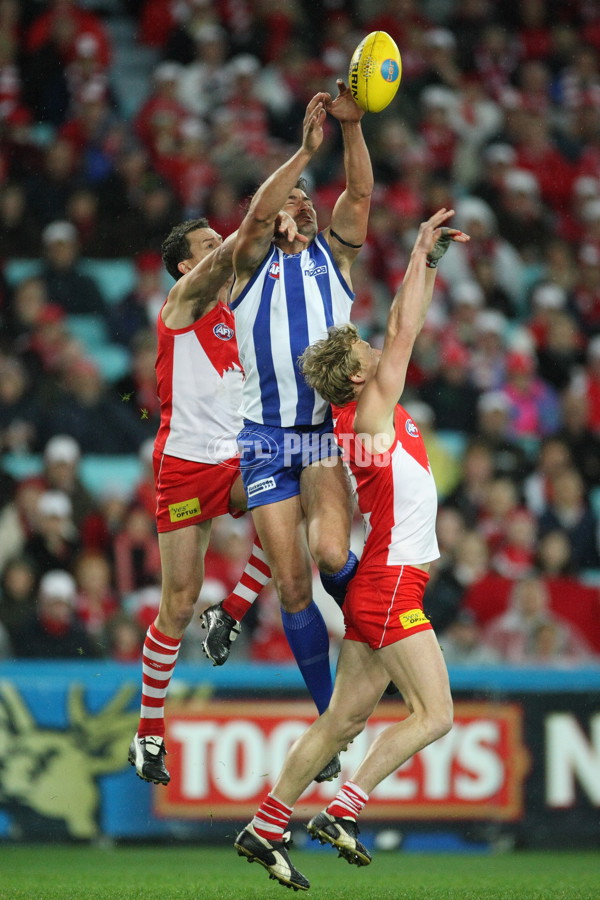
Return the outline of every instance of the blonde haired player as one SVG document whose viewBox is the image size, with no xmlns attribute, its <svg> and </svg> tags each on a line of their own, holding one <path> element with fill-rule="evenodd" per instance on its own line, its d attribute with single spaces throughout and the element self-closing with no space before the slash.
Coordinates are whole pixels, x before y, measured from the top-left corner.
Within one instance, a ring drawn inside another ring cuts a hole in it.
<svg viewBox="0 0 600 900">
<path fill-rule="evenodd" d="M 454 212 L 441 209 L 420 227 L 405 277 L 390 309 L 383 352 L 371 348 L 351 325 L 330 327 L 328 337 L 313 344 L 304 353 L 300 362 L 306 379 L 333 407 L 335 435 L 351 471 L 367 537 L 358 570 L 349 586 L 343 606 L 346 633 L 339 659 L 332 700 L 328 708 L 291 748 L 277 782 L 249 825 L 236 838 L 237 853 L 262 864 L 279 882 L 306 891 L 310 882 L 290 863 L 285 832 L 295 803 L 324 763 L 362 731 L 391 678 L 398 685 L 410 715 L 380 733 L 350 780 L 346 781 L 330 805 L 307 824 L 310 835 L 335 846 L 350 863 L 367 866 L 372 858 L 358 839 L 357 817 L 375 787 L 416 752 L 447 733 L 452 726 L 452 702 L 445 662 L 430 623 L 423 611 L 422 600 L 430 563 L 439 556 L 435 530 L 437 496 L 423 441 L 414 423 L 398 402 L 403 391 L 408 362 L 432 295 L 436 266 L 452 240 L 463 242 L 469 237 L 443 225 Z"/>
</svg>

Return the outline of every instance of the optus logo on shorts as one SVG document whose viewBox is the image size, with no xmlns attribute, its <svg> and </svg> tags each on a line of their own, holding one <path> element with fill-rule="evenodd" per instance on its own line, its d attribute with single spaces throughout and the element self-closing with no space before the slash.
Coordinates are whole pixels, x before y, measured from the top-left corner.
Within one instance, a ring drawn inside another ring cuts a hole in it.
<svg viewBox="0 0 600 900">
<path fill-rule="evenodd" d="M 198 497 L 177 503 L 171 504 L 169 506 L 170 521 L 174 523 L 199 515 L 201 512 L 201 508 Z"/>
<path fill-rule="evenodd" d="M 415 608 L 399 615 L 399 619 L 402 626 L 405 630 L 407 630 L 416 626 L 429 623 L 429 619 L 421 609 Z"/>
</svg>

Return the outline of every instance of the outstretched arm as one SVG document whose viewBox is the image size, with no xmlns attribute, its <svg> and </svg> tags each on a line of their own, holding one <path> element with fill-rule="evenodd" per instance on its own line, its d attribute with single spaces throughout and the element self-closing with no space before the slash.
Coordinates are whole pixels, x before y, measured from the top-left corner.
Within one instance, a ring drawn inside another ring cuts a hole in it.
<svg viewBox="0 0 600 900">
<path fill-rule="evenodd" d="M 241 289 L 265 255 L 272 240 L 274 224 L 279 211 L 284 205 L 306 166 L 323 141 L 323 124 L 326 116 L 325 105 L 329 98 L 329 94 L 319 93 L 312 98 L 307 107 L 303 124 L 303 138 L 301 146 L 292 157 L 271 175 L 256 192 L 240 228 L 233 261 L 236 278 L 236 294 Z"/>
<path fill-rule="evenodd" d="M 232 258 L 238 232 L 236 231 L 221 242 L 216 234 L 208 232 L 205 249 L 209 251 L 196 265 L 192 267 L 174 284 L 169 293 L 168 302 L 171 306 L 191 304 L 199 315 L 204 311 L 204 307 L 215 300 L 221 287 L 232 274 Z"/>
<path fill-rule="evenodd" d="M 454 214 L 454 210 L 441 209 L 426 222 L 421 224 L 403 281 L 394 298 L 389 314 L 383 350 L 375 375 L 365 386 L 359 396 L 354 426 L 356 433 L 387 434 L 393 439 L 393 421 L 394 409 L 404 389 L 406 373 L 415 340 L 423 324 L 432 295 L 438 262 L 451 241 L 467 242 L 470 238 L 458 230 L 444 227 L 443 223 Z"/>
<path fill-rule="evenodd" d="M 235 231 L 219 244 L 216 234 L 208 234 L 206 247 L 210 252 L 176 282 L 169 293 L 168 302 L 171 306 L 188 304 L 193 305 L 196 315 L 201 315 L 206 307 L 215 300 L 220 289 L 233 274 L 233 254 L 239 231 Z M 298 235 L 296 224 L 290 215 L 281 209 L 276 215 L 271 236 L 280 234 L 290 241 L 298 239 L 303 241 L 303 237 Z"/>
<path fill-rule="evenodd" d="M 355 102 L 350 90 L 341 79 L 337 79 L 338 96 L 326 106 L 327 111 L 341 123 L 344 148 L 344 163 L 346 178 L 346 188 L 338 199 L 333 210 L 331 223 L 325 234 L 336 260 L 344 276 L 348 278 L 350 267 L 366 238 L 371 197 L 373 186 L 373 172 L 369 154 L 362 131 L 361 122 L 364 112 Z"/>
</svg>

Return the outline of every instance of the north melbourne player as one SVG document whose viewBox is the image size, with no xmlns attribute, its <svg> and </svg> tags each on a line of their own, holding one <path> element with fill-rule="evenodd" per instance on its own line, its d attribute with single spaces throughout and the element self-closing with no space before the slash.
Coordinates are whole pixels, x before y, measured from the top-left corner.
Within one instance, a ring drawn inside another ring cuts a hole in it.
<svg viewBox="0 0 600 900">
<path fill-rule="evenodd" d="M 241 360 L 245 373 L 242 403 L 244 426 L 239 436 L 243 479 L 256 528 L 270 566 L 281 605 L 284 630 L 306 684 L 320 713 L 326 709 L 332 693 L 328 631 L 312 595 L 311 555 L 322 574 L 326 588 L 341 600 L 359 561 L 349 550 L 351 507 L 349 488 L 333 435 L 329 403 L 303 380 L 296 361 L 307 346 L 325 334 L 329 326 L 349 320 L 353 298 L 350 269 L 366 236 L 373 177 L 370 160 L 361 129 L 362 112 L 343 83 L 338 81 L 339 94 L 334 100 L 326 92 L 315 95 L 306 107 L 301 148 L 258 189 L 241 225 L 234 255 L 235 278 L 230 305 L 234 312 Z M 298 179 L 323 140 L 323 126 L 327 112 L 341 123 L 347 185 L 335 204 L 330 226 L 319 233 L 314 205 Z M 283 234 L 273 238 L 273 225 L 280 208 L 295 220 L 299 237 L 291 241 Z M 333 760 L 328 778 L 339 773 L 339 760 Z"/>
</svg>

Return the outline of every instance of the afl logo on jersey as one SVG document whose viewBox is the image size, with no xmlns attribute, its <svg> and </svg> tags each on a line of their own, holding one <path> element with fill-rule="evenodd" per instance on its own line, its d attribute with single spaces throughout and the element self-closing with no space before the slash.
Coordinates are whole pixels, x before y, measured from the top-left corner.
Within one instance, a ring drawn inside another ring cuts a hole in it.
<svg viewBox="0 0 600 900">
<path fill-rule="evenodd" d="M 274 279 L 279 279 L 280 270 L 280 266 L 278 262 L 275 261 L 271 263 L 268 272 L 269 276 Z"/>
<path fill-rule="evenodd" d="M 234 330 L 230 327 L 224 323 L 219 323 L 213 327 L 213 332 L 216 337 L 224 341 L 228 341 L 233 338 L 234 334 Z"/>
<path fill-rule="evenodd" d="M 408 435 L 412 437 L 419 437 L 419 431 L 416 425 L 411 418 L 406 420 L 405 427 Z"/>
</svg>

